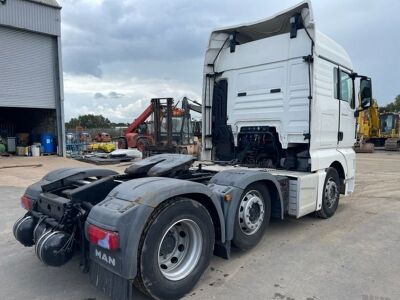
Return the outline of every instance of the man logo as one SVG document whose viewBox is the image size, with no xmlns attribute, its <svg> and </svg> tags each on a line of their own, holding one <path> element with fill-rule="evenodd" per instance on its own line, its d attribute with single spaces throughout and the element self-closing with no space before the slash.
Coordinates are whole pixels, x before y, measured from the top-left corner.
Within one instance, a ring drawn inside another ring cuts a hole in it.
<svg viewBox="0 0 400 300">
<path fill-rule="evenodd" d="M 116 263 L 116 259 L 103 253 L 99 250 L 95 249 L 95 257 L 96 257 L 109 264 L 115 267 Z"/>
</svg>

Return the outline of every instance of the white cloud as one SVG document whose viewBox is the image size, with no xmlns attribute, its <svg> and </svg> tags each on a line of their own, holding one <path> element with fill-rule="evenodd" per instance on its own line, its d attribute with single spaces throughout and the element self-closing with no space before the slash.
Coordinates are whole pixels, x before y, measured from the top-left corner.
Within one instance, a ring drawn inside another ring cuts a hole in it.
<svg viewBox="0 0 400 300">
<path fill-rule="evenodd" d="M 177 101 L 186 96 L 193 99 L 200 99 L 200 95 L 195 92 L 188 86 L 183 83 L 172 80 L 162 80 L 158 79 L 148 80 L 140 80 L 136 78 L 128 78 L 124 80 L 105 77 L 106 78 L 99 78 L 92 75 L 75 75 L 65 74 L 64 82 L 65 88 L 65 119 L 68 120 L 72 117 L 85 114 L 101 114 L 113 121 L 118 122 L 130 122 L 140 114 L 150 103 L 150 99 L 157 97 L 174 97 Z"/>
<path fill-rule="evenodd" d="M 65 75 L 65 104 L 66 120 L 73 116 L 90 112 L 103 114 L 113 121 L 131 121 L 145 106 L 152 97 L 172 96 L 178 98 L 184 95 L 200 100 L 203 57 L 210 31 L 218 27 L 263 19 L 299 2 L 300 0 L 267 1 L 253 0 L 206 0 L 198 1 L 176 0 L 60 0 L 63 7 L 62 14 L 63 59 Z M 400 91 L 398 85 L 399 56 L 400 42 L 398 30 L 400 23 L 397 13 L 400 9 L 400 0 L 375 1 L 371 0 L 339 0 L 335 1 L 313 1 L 314 15 L 318 28 L 344 46 L 352 59 L 356 71 L 373 77 L 374 95 L 380 104 L 389 103 Z"/>
</svg>

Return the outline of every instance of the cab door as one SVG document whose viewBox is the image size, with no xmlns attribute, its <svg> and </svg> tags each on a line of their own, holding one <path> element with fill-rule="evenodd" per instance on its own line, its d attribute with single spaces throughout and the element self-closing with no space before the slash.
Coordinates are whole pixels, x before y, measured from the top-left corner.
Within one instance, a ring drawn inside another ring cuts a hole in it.
<svg viewBox="0 0 400 300">
<path fill-rule="evenodd" d="M 348 148 L 353 147 L 356 140 L 356 121 L 354 116 L 355 110 L 355 103 L 354 80 L 352 77 L 350 72 L 342 68 L 338 67 L 336 70 L 335 82 L 336 82 L 335 97 L 339 103 L 339 115 L 338 138 L 338 148 Z"/>
<path fill-rule="evenodd" d="M 322 58 L 316 57 L 314 65 L 315 79 L 315 90 L 316 95 L 314 103 L 316 104 L 317 109 L 316 113 L 312 116 L 311 121 L 319 125 L 318 131 L 311 135 L 314 136 L 314 141 L 317 141 L 318 149 L 332 149 L 336 148 L 338 143 L 339 113 L 339 109 L 337 97 L 337 83 L 335 80 L 337 76 L 337 66 L 332 63 Z M 313 130 L 314 126 L 311 126 L 311 130 Z"/>
</svg>

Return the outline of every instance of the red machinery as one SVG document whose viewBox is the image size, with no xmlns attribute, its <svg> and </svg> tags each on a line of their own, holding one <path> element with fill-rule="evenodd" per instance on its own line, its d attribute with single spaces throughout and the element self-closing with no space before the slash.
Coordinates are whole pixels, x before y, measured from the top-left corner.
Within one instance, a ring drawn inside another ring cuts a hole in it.
<svg viewBox="0 0 400 300">
<path fill-rule="evenodd" d="M 119 138 L 119 149 L 136 148 L 143 153 L 146 149 L 146 156 L 152 153 L 179 153 L 198 154 L 199 150 L 198 143 L 194 140 L 193 125 L 190 113 L 191 110 L 201 113 L 201 104 L 184 97 L 182 100 L 182 108 L 177 108 L 172 98 L 155 98 L 151 100 L 151 104 L 136 118 L 124 132 L 124 136 Z M 151 122 L 145 122 L 152 115 Z M 189 104 L 190 100 L 195 104 Z"/>
<path fill-rule="evenodd" d="M 137 148 L 138 150 L 143 152 L 144 148 L 148 145 L 153 143 L 153 139 L 150 133 L 147 124 L 144 122 L 153 114 L 153 103 L 151 103 L 129 126 L 128 128 L 124 130 L 124 136 L 119 138 L 118 144 L 118 148 L 120 149 Z"/>
</svg>

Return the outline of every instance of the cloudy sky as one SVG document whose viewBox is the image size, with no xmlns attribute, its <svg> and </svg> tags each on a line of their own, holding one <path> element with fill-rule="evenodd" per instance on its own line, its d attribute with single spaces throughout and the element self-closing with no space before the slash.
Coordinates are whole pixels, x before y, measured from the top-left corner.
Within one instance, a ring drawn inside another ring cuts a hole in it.
<svg viewBox="0 0 400 300">
<path fill-rule="evenodd" d="M 178 99 L 186 95 L 190 98 L 201 100 L 201 88 L 203 56 L 210 31 L 215 28 L 265 18 L 299 2 L 299 0 L 195 0 L 59 0 L 62 7 L 63 62 L 64 66 L 65 104 L 66 121 L 80 114 L 93 113 L 102 114 L 115 122 L 128 122 L 135 118 L 148 104 L 151 97 L 171 96 Z M 354 69 L 360 73 L 371 76 L 373 80 L 374 96 L 380 105 L 391 102 L 396 95 L 400 93 L 400 19 L 398 15 L 400 8 L 400 0 L 334 0 L 314 0 L 313 4 L 314 14 L 318 29 L 330 36 L 342 45 L 348 52 L 353 61 Z"/>
</svg>

